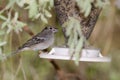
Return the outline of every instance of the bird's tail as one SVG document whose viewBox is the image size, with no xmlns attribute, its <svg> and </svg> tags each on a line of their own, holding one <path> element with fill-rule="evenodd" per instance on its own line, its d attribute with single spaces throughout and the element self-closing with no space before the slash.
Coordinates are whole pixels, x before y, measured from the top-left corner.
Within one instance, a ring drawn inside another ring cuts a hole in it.
<svg viewBox="0 0 120 80">
<path fill-rule="evenodd" d="M 7 59 L 17 54 L 22 50 L 19 49 L 15 51 L 10 54 L 6 55 L 5 58 L 6 59 Z"/>
</svg>

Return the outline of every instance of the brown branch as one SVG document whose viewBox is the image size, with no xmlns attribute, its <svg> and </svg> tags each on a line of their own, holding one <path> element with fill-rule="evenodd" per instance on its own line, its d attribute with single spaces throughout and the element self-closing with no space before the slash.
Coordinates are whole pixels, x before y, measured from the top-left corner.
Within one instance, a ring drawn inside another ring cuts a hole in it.
<svg viewBox="0 0 120 80">
<path fill-rule="evenodd" d="M 56 71 L 60 71 L 61 70 L 59 66 L 57 65 L 55 61 L 51 59 L 50 62 L 53 66 L 54 64 L 54 68 Z"/>
<path fill-rule="evenodd" d="M 29 34 L 30 36 L 34 36 L 34 33 L 32 31 L 28 26 L 24 26 L 23 29 L 23 30 Z"/>
<path fill-rule="evenodd" d="M 57 72 L 58 74 L 58 79 L 61 80 L 83 80 L 79 74 L 73 73 L 67 73 L 62 70 L 61 70 Z"/>
</svg>

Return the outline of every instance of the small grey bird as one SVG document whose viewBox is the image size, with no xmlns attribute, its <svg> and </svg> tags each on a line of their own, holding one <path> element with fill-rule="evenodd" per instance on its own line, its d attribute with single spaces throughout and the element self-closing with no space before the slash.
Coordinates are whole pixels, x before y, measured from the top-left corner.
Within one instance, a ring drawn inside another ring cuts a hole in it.
<svg viewBox="0 0 120 80">
<path fill-rule="evenodd" d="M 48 26 L 44 28 L 41 32 L 34 36 L 25 43 L 20 47 L 17 49 L 19 50 L 17 50 L 8 56 L 11 56 L 25 50 L 35 50 L 33 51 L 41 50 L 45 49 L 51 46 L 54 42 L 54 33 L 56 33 L 58 31 L 57 28 L 55 28 L 51 26 Z"/>
</svg>

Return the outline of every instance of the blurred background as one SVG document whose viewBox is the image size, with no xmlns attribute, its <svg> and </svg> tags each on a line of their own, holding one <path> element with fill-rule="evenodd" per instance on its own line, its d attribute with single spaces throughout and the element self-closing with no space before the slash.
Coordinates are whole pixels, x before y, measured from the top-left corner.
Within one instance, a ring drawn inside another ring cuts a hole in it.
<svg viewBox="0 0 120 80">
<path fill-rule="evenodd" d="M 37 52 L 32 51 L 28 51 L 20 52 L 20 54 L 14 56 L 5 61 L 0 61 L 0 80 L 116 80 L 120 80 L 120 62 L 119 64 L 120 58 L 120 0 L 110 0 L 110 5 L 106 6 L 102 11 L 97 22 L 95 27 L 89 40 L 92 46 L 99 48 L 104 56 L 110 55 L 112 58 L 112 62 L 110 63 L 96 63 L 80 62 L 79 66 L 76 66 L 74 62 L 70 61 L 66 61 L 56 60 L 55 61 L 62 71 L 58 73 L 49 60 L 45 59 L 40 59 Z M 2 25 L 5 19 L 2 15 L 2 20 L 1 18 L 0 20 L 0 54 L 9 54 L 13 51 L 15 50 L 27 40 L 32 36 L 28 34 L 27 30 L 31 31 L 35 34 L 39 32 L 44 28 L 46 24 L 41 21 L 40 19 L 36 20 L 33 21 L 33 20 L 29 18 L 28 11 L 20 7 L 16 4 L 14 6 L 14 10 L 18 12 L 19 16 L 18 20 L 22 20 L 21 25 L 23 25 L 27 24 L 27 26 L 21 31 L 17 33 L 16 33 L 18 29 L 13 30 L 9 27 L 5 27 Z M 52 17 L 48 19 L 48 20 L 47 24 L 56 26 L 59 30 L 59 31 L 56 35 L 56 40 L 54 46 L 63 46 L 65 42 L 61 27 L 60 28 L 56 19 L 56 15 L 54 10 L 53 7 L 50 11 L 52 15 Z M 8 0 L 0 0 L 0 10 L 2 11 L 8 3 Z M 1 14 L 5 16 L 8 16 L 7 15 L 9 11 L 5 11 L 5 12 Z M 46 22 L 44 18 L 43 17 L 44 22 Z M 63 79 L 60 79 L 60 77 L 63 77 Z M 5 28 L 3 30 L 2 26 L 3 27 Z M 48 15 L 50 15 L 49 12 Z M 30 0 L 25 0 L 28 1 Z"/>
</svg>

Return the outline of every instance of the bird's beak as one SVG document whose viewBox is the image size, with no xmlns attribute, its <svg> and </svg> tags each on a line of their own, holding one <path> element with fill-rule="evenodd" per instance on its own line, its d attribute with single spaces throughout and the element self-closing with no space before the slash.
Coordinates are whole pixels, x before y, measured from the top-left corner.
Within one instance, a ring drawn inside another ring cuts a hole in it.
<svg viewBox="0 0 120 80">
<path fill-rule="evenodd" d="M 58 29 L 56 27 L 54 30 L 54 33 L 58 32 Z"/>
</svg>

